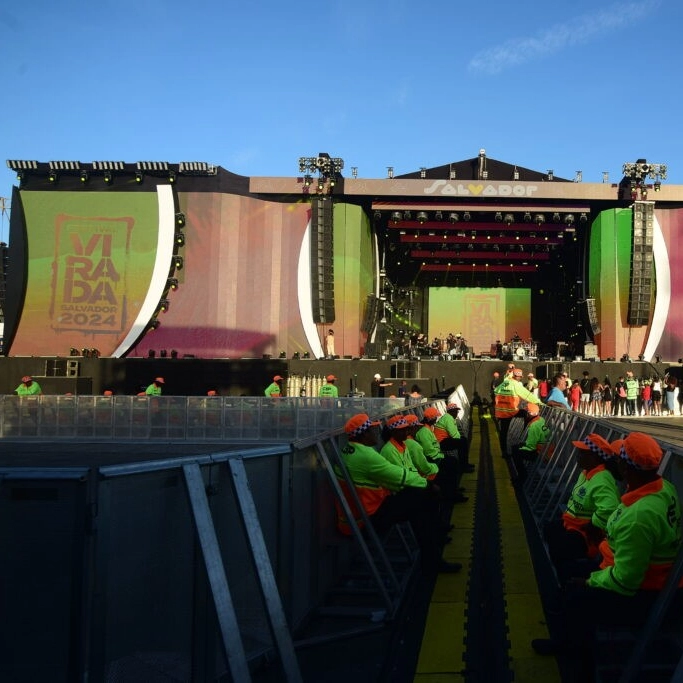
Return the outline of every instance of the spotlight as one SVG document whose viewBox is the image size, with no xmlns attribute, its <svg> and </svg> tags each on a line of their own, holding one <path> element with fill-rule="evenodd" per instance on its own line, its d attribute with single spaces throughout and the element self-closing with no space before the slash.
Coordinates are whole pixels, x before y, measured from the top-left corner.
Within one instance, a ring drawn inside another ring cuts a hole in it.
<svg viewBox="0 0 683 683">
<path fill-rule="evenodd" d="M 426 167 L 421 167 L 420 170 L 420 177 L 421 179 L 425 179 L 427 170 Z"/>
<path fill-rule="evenodd" d="M 457 223 L 459 221 L 459 217 L 458 213 L 452 211 L 449 215 L 449 221 L 453 224 Z"/>
<path fill-rule="evenodd" d="M 401 212 L 399 211 L 394 211 L 391 217 L 393 222 L 398 222 L 402 220 L 403 216 Z"/>
<path fill-rule="evenodd" d="M 525 222 L 531 222 L 532 218 L 531 213 L 527 211 L 526 213 L 525 211 L 523 218 Z"/>
<path fill-rule="evenodd" d="M 428 219 L 428 214 L 423 211 L 419 211 L 417 215 L 417 219 L 419 223 L 424 224 Z"/>
<path fill-rule="evenodd" d="M 89 178 L 89 175 L 87 170 L 82 170 L 80 174 L 80 179 L 83 184 L 87 182 Z"/>
<path fill-rule="evenodd" d="M 175 234 L 175 241 L 176 245 L 180 246 L 184 246 L 185 242 L 185 238 L 184 233 L 180 232 L 182 231 L 177 231 Z"/>
<path fill-rule="evenodd" d="M 580 215 L 579 220 L 582 223 L 586 223 L 588 219 L 587 214 L 584 212 L 583 211 Z"/>
<path fill-rule="evenodd" d="M 160 326 L 160 322 L 158 319 L 154 318 L 150 323 L 150 330 L 156 330 Z"/>
<path fill-rule="evenodd" d="M 412 216 L 411 212 L 409 211 L 404 211 L 403 218 L 406 220 L 411 220 Z"/>
<path fill-rule="evenodd" d="M 381 219 L 381 212 L 379 211 L 375 211 L 374 214 L 374 218 L 377 222 L 378 221 Z"/>
<path fill-rule="evenodd" d="M 98 358 L 100 357 L 100 353 L 99 349 L 95 348 L 91 348 L 89 351 L 90 355 L 90 357 L 94 358 Z"/>
<path fill-rule="evenodd" d="M 81 355 L 85 358 L 89 358 L 90 356 L 90 350 L 86 348 L 82 348 L 81 351 Z"/>
<path fill-rule="evenodd" d="M 55 183 L 57 180 L 57 175 L 55 171 L 51 170 L 48 175 L 48 181 L 51 183 Z"/>
<path fill-rule="evenodd" d="M 18 182 L 20 186 L 24 180 L 26 176 L 24 171 L 23 170 L 18 170 L 16 173 Z"/>
<path fill-rule="evenodd" d="M 166 358 L 167 356 L 167 350 L 165 349 L 161 349 L 160 352 L 160 357 L 162 358 Z"/>
<path fill-rule="evenodd" d="M 392 179 L 394 178 L 394 169 L 392 166 L 388 166 L 387 169 L 387 178 Z"/>
<path fill-rule="evenodd" d="M 540 225 L 544 223 L 545 223 L 545 215 L 543 214 L 536 214 L 534 220 L 536 224 Z"/>
<path fill-rule="evenodd" d="M 173 290 L 177 290 L 179 283 L 178 279 L 176 278 L 169 278 L 167 281 L 167 288 Z"/>
<path fill-rule="evenodd" d="M 175 214 L 175 219 L 176 225 L 180 227 L 184 227 L 185 225 L 185 214 L 181 212 L 179 212 Z"/>
<path fill-rule="evenodd" d="M 463 215 L 463 220 L 468 221 L 472 220 L 471 219 L 471 215 L 470 212 L 466 211 Z"/>
<path fill-rule="evenodd" d="M 79 352 L 75 347 L 71 347 L 70 350 L 70 356 L 79 356 Z"/>
<path fill-rule="evenodd" d="M 565 224 L 567 225 L 571 225 L 575 222 L 575 218 L 573 214 L 567 214 L 564 219 Z"/>
<path fill-rule="evenodd" d="M 511 225 L 514 221 L 514 215 L 510 213 L 506 213 L 504 217 L 504 221 L 507 225 Z"/>
<path fill-rule="evenodd" d="M 105 171 L 104 174 L 104 182 L 109 185 L 113 182 L 113 176 L 111 172 L 112 171 Z"/>
<path fill-rule="evenodd" d="M 351 167 L 352 176 L 355 180 L 358 176 L 358 167 Z"/>
<path fill-rule="evenodd" d="M 161 299 L 159 303 L 159 307 L 160 311 L 165 312 L 169 309 L 170 305 L 170 301 L 167 299 Z"/>
<path fill-rule="evenodd" d="M 176 359 L 178 356 L 178 352 L 176 349 L 172 349 L 170 353 L 172 359 Z"/>
<path fill-rule="evenodd" d="M 551 169 L 550 168 L 547 172 L 547 179 L 548 181 L 552 181 L 554 178 L 554 171 Z"/>
<path fill-rule="evenodd" d="M 449 179 L 453 180 L 457 178 L 457 175 L 456 170 L 451 168 L 449 171 Z"/>
<path fill-rule="evenodd" d="M 183 268 L 184 262 L 184 261 L 182 256 L 175 256 L 174 259 L 173 264 L 175 268 L 175 269 L 179 270 Z"/>
<path fill-rule="evenodd" d="M 658 180 L 657 179 L 654 183 L 654 190 L 655 192 L 659 192 L 661 189 L 661 182 Z"/>
<path fill-rule="evenodd" d="M 155 350 L 151 349 L 149 349 L 148 352 L 148 358 L 155 358 L 156 354 Z"/>
<path fill-rule="evenodd" d="M 553 222 L 557 223 L 560 222 L 560 215 L 558 212 L 554 212 L 552 218 Z"/>
<path fill-rule="evenodd" d="M 515 166 L 513 173 L 513 180 L 518 181 L 520 177 L 519 171 L 517 167 Z"/>
<path fill-rule="evenodd" d="M 169 174 L 169 182 L 170 184 L 174 184 L 176 181 L 176 174 L 174 171 L 170 171 Z"/>
<path fill-rule="evenodd" d="M 312 182 L 312 177 L 308 174 L 304 176 L 304 184 L 306 187 L 310 186 Z"/>
<path fill-rule="evenodd" d="M 434 216 L 436 221 L 442 221 L 443 219 L 443 215 L 441 211 L 436 211 Z"/>
<path fill-rule="evenodd" d="M 139 170 L 135 172 L 135 180 L 138 184 L 142 183 L 143 179 L 143 172 Z"/>
<path fill-rule="evenodd" d="M 496 222 L 502 222 L 503 218 L 503 216 L 501 212 L 496 212 L 494 217 Z"/>
<path fill-rule="evenodd" d="M 282 359 L 286 359 L 287 357 L 287 355 L 285 351 L 281 351 L 279 355 L 279 358 Z"/>
</svg>

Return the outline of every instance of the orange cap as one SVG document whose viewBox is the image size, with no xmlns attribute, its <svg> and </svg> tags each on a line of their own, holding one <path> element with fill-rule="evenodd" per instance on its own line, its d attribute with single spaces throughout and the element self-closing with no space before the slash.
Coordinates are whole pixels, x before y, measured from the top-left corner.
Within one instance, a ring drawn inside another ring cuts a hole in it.
<svg viewBox="0 0 683 683">
<path fill-rule="evenodd" d="M 639 432 L 631 432 L 624 440 L 620 450 L 620 456 L 627 464 L 636 469 L 641 470 L 655 470 L 659 467 L 663 454 L 662 449 L 654 438 L 649 435 Z"/>
<path fill-rule="evenodd" d="M 337 378 L 333 375 L 329 375 L 325 378 L 327 382 L 331 382 L 336 381 Z"/>
<path fill-rule="evenodd" d="M 614 452 L 610 443 L 600 435 L 593 433 L 586 436 L 582 441 L 572 441 L 572 444 L 577 448 L 581 450 L 591 451 L 604 460 L 606 460 L 614 456 Z"/>
<path fill-rule="evenodd" d="M 273 377 L 273 381 L 275 382 L 279 381 L 283 379 L 283 377 L 279 375 L 277 375 Z"/>
<path fill-rule="evenodd" d="M 344 428 L 347 435 L 351 437 L 358 436 L 372 427 L 381 424 L 377 421 L 371 421 L 368 415 L 364 413 L 360 413 L 350 418 L 346 423 Z"/>
<path fill-rule="evenodd" d="M 163 384 L 165 383 L 163 377 L 156 377 L 154 381 L 158 383 Z"/>
<path fill-rule="evenodd" d="M 423 418 L 430 420 L 439 418 L 439 411 L 434 407 L 430 406 L 424 410 L 423 414 Z"/>
<path fill-rule="evenodd" d="M 409 422 L 404 415 L 395 415 L 388 419 L 386 423 L 387 427 L 391 429 L 400 429 L 405 428 L 409 426 Z"/>
</svg>

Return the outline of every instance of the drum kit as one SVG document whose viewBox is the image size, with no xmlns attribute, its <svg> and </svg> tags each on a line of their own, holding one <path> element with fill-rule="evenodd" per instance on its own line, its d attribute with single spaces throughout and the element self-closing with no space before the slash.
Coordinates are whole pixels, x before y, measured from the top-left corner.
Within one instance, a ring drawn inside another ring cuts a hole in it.
<svg viewBox="0 0 683 683">
<path fill-rule="evenodd" d="M 510 342 L 502 344 L 502 358 L 505 359 L 522 361 L 536 358 L 537 354 L 537 344 L 532 340 L 527 341 L 517 340 L 511 340 Z"/>
</svg>

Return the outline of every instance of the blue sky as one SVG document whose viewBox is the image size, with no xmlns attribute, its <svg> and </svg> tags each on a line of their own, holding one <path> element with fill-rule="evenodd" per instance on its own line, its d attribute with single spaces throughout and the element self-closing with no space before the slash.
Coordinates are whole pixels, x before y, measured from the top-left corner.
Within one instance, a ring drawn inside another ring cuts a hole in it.
<svg viewBox="0 0 683 683">
<path fill-rule="evenodd" d="M 581 169 L 584 182 L 601 182 L 603 170 L 618 181 L 623 163 L 640 157 L 669 166 L 669 183 L 683 184 L 683 145 L 681 105 L 683 4 L 679 0 L 470 2 L 454 0 L 332 0 L 325 3 L 297 3 L 280 0 L 134 0 L 29 0 L 0 8 L 0 58 L 3 96 L 0 111 L 0 196 L 9 197 L 16 177 L 5 165 L 5 159 L 159 161 L 206 161 L 243 175 L 298 175 L 298 158 L 324 151 L 345 160 L 345 175 L 356 165 L 360 177 L 385 177 L 389 165 L 399 174 L 476 156 L 481 147 L 492 158 L 570 178 Z"/>
</svg>

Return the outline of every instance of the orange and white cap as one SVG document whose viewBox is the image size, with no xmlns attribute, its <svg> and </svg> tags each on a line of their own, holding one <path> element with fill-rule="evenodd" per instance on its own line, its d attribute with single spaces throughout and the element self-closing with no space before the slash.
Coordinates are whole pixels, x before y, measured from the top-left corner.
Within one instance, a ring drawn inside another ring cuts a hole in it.
<svg viewBox="0 0 683 683">
<path fill-rule="evenodd" d="M 372 427 L 380 425 L 379 421 L 372 421 L 366 413 L 360 413 L 350 418 L 346 423 L 344 429 L 346 434 L 350 437 L 355 437 L 360 435 Z"/>
</svg>

